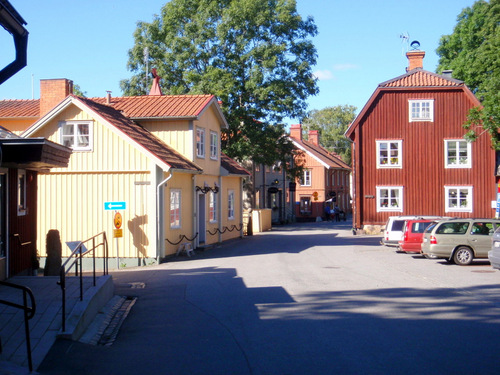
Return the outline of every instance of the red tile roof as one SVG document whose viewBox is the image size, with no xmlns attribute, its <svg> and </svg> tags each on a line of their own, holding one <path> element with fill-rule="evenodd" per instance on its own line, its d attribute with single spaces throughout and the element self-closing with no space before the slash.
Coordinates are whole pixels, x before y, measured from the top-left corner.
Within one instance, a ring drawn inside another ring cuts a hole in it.
<svg viewBox="0 0 500 375">
<path fill-rule="evenodd" d="M 221 166 L 229 172 L 229 174 L 236 175 L 250 175 L 250 173 L 235 161 L 228 156 L 221 152 Z"/>
<path fill-rule="evenodd" d="M 0 118 L 6 118 L 29 117 L 38 118 L 40 111 L 40 100 L 39 99 L 35 100 L 0 100 Z"/>
<path fill-rule="evenodd" d="M 320 160 L 331 168 L 338 168 L 351 170 L 351 167 L 341 160 L 340 156 L 334 153 L 330 152 L 323 147 L 307 141 L 291 137 L 292 140 L 308 152 Z"/>
<path fill-rule="evenodd" d="M 216 98 L 212 95 L 167 95 L 163 96 L 143 96 L 121 97 L 112 97 L 110 106 L 117 110 L 122 111 L 126 117 L 135 119 L 146 118 L 163 118 L 167 117 L 182 118 L 194 118 L 200 115 L 210 101 Z M 93 101 L 102 104 L 106 104 L 106 98 L 92 98 Z"/>
<path fill-rule="evenodd" d="M 100 104 L 91 99 L 76 97 L 75 98 L 81 101 L 91 109 L 96 112 L 107 121 L 143 147 L 149 151 L 173 169 L 195 171 L 195 172 L 202 171 L 202 169 L 179 153 L 173 149 L 143 127 L 132 120 L 126 117 L 119 111 L 107 105 Z"/>
<path fill-rule="evenodd" d="M 420 68 L 417 68 L 410 71 L 405 74 L 380 84 L 379 87 L 387 88 L 406 87 L 454 87 L 464 86 L 463 82 L 452 78 L 448 78 L 444 76 L 427 71 Z"/>
</svg>

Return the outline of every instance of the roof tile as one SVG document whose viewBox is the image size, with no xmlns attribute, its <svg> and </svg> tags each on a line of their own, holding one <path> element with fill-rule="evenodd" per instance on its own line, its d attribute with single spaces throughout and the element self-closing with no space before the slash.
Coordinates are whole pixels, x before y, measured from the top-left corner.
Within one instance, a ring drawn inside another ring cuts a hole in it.
<svg viewBox="0 0 500 375">
<path fill-rule="evenodd" d="M 40 100 L 38 99 L 36 100 L 0 100 L 0 118 L 32 117 L 38 118 L 40 113 Z"/>
<path fill-rule="evenodd" d="M 406 87 L 454 87 L 459 87 L 464 85 L 463 82 L 452 78 L 448 78 L 444 76 L 427 71 L 420 68 L 416 68 L 403 75 L 379 84 L 379 87 L 391 88 Z"/>
<path fill-rule="evenodd" d="M 119 111 L 123 111 L 124 115 L 130 118 L 175 117 L 198 117 L 202 111 L 206 106 L 214 97 L 213 95 L 165 95 L 163 96 L 143 96 L 121 97 L 112 97 L 110 106 Z M 106 98 L 91 98 L 97 103 L 106 104 Z"/>
</svg>

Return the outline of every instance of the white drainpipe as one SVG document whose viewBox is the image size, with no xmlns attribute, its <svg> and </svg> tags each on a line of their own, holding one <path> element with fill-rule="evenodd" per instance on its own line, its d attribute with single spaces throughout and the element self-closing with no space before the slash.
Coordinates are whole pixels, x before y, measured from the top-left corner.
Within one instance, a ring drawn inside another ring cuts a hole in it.
<svg viewBox="0 0 500 375">
<path fill-rule="evenodd" d="M 165 179 L 157 185 L 157 213 L 156 217 L 157 225 L 157 238 L 156 259 L 158 265 L 160 261 L 160 254 L 159 254 L 161 247 L 162 239 L 160 238 L 161 236 L 161 225 L 163 221 L 161 220 L 160 219 L 160 191 L 161 187 L 167 183 L 173 176 L 173 175 L 170 171 L 170 175 Z"/>
</svg>

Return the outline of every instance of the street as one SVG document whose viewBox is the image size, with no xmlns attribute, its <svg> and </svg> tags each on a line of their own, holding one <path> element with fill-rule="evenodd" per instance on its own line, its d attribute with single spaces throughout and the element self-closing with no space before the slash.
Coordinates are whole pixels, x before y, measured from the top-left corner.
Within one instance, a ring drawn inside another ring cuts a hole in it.
<svg viewBox="0 0 500 375">
<path fill-rule="evenodd" d="M 268 232 L 232 241 L 189 258 L 180 257 L 158 266 L 113 271 L 116 295 L 138 297 L 112 345 L 103 346 L 58 340 L 37 371 L 42 374 L 371 374 L 498 374 L 500 365 L 500 271 L 492 269 L 486 260 L 477 260 L 468 268 L 450 264 L 443 260 L 430 260 L 417 255 L 404 254 L 379 244 L 380 236 L 353 236 L 348 223 L 321 222 L 286 225 Z"/>
</svg>

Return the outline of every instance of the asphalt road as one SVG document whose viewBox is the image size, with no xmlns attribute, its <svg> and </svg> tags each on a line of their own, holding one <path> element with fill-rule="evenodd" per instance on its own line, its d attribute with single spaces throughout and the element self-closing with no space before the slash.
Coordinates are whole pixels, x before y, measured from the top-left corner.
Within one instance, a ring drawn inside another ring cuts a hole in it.
<svg viewBox="0 0 500 375">
<path fill-rule="evenodd" d="M 444 261 L 397 253 L 393 249 L 379 245 L 380 236 L 352 236 L 349 225 L 323 222 L 291 225 L 231 242 L 189 258 L 185 257 L 154 267 L 125 270 L 113 273 L 117 295 L 138 297 L 112 346 L 99 346 L 58 340 L 38 370 L 42 374 L 335 374 L 500 374 L 500 271 L 493 270 L 487 261 L 477 261 L 466 267 L 451 265 Z"/>
</svg>

